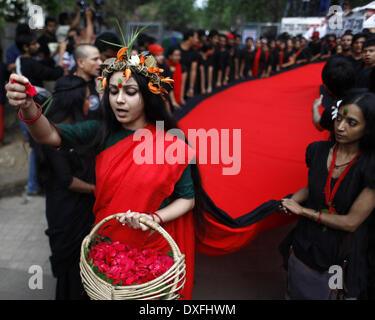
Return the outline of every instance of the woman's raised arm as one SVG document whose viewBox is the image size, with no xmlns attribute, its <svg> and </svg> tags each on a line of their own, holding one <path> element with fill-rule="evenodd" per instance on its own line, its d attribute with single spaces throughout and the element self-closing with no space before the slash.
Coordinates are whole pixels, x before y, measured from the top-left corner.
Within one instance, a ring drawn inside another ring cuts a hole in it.
<svg viewBox="0 0 375 320">
<path fill-rule="evenodd" d="M 41 112 L 40 106 L 37 106 L 31 97 L 25 93 L 26 89 L 26 85 L 30 81 L 26 78 L 16 74 L 11 74 L 9 83 L 5 87 L 7 93 L 6 95 L 10 104 L 19 109 L 19 113 L 20 119 L 24 121 L 29 132 L 35 141 L 41 144 L 45 144 L 56 147 L 61 146 L 61 138 L 57 130 Z"/>
</svg>

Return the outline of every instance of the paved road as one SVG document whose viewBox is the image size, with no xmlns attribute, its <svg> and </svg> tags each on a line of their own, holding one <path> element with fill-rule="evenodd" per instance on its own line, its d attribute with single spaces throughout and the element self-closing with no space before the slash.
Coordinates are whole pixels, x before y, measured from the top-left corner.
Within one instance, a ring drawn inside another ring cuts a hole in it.
<svg viewBox="0 0 375 320">
<path fill-rule="evenodd" d="M 49 260 L 49 246 L 48 239 L 44 232 L 46 228 L 46 222 L 44 210 L 44 198 L 40 196 L 36 197 L 20 196 L 0 198 L 0 300 L 54 300 L 55 280 L 52 275 Z M 278 245 L 293 225 L 289 225 L 265 232 L 256 238 L 250 245 L 235 253 L 219 257 L 213 257 L 197 254 L 194 294 L 193 292 L 193 300 L 212 299 L 218 300 L 231 299 L 243 300 L 248 299 L 283 299 L 285 288 L 285 273 L 281 266 L 281 257 L 277 250 Z M 29 289 L 29 281 L 35 272 L 29 269 L 35 265 L 40 266 L 43 271 L 43 289 Z"/>
</svg>

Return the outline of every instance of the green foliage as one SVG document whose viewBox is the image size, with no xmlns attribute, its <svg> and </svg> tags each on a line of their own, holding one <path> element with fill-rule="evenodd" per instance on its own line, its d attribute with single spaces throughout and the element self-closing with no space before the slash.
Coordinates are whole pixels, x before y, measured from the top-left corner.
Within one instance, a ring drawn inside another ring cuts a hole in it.
<svg viewBox="0 0 375 320">
<path fill-rule="evenodd" d="M 166 1 L 162 0 L 159 0 L 157 5 L 158 13 L 158 20 L 164 22 L 166 27 L 169 29 L 181 30 L 183 31 L 196 25 L 196 18 L 194 6 L 194 0 L 170 0 Z"/>
<path fill-rule="evenodd" d="M 25 16 L 25 1 L 23 0 L 0 0 L 0 32 L 4 27 L 7 21 L 8 22 L 18 22 L 19 19 Z"/>
</svg>

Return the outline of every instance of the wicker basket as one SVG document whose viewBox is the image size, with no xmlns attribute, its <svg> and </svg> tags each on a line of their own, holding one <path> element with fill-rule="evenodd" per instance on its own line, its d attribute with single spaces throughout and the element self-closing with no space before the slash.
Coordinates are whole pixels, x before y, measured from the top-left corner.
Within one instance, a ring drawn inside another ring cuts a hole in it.
<svg viewBox="0 0 375 320">
<path fill-rule="evenodd" d="M 149 219 L 140 218 L 140 222 L 146 225 L 153 230 L 160 233 L 166 240 L 171 247 L 174 263 L 170 269 L 156 279 L 139 285 L 123 286 L 115 286 L 99 278 L 92 269 L 85 257 L 85 251 L 96 236 L 100 228 L 108 221 L 124 215 L 124 213 L 119 213 L 107 217 L 98 223 L 84 239 L 81 246 L 80 263 L 80 271 L 81 277 L 85 290 L 91 299 L 96 300 L 153 300 L 157 299 L 172 300 L 176 300 L 180 298 L 178 291 L 184 286 L 186 273 L 185 259 L 185 255 L 181 253 L 177 245 L 173 239 L 160 225 Z"/>
</svg>

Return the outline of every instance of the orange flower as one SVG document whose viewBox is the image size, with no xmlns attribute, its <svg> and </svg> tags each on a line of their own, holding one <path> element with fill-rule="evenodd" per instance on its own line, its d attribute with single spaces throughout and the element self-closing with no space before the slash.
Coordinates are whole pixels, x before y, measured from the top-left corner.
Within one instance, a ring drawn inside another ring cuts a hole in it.
<svg viewBox="0 0 375 320">
<path fill-rule="evenodd" d="M 126 59 L 126 58 L 125 54 L 128 49 L 128 47 L 124 47 L 120 49 L 117 54 L 117 58 L 116 62 L 120 62 Z"/>
<path fill-rule="evenodd" d="M 102 81 L 102 85 L 103 89 L 105 89 L 107 84 L 107 78 L 103 78 Z"/>
<path fill-rule="evenodd" d="M 161 92 L 162 91 L 158 88 L 154 86 L 152 82 L 149 82 L 148 85 L 149 90 L 153 93 L 156 94 L 160 94 Z"/>
<path fill-rule="evenodd" d="M 166 78 L 162 77 L 161 76 L 161 81 L 167 83 L 172 83 L 175 81 L 169 77 L 164 77 Z"/>
<path fill-rule="evenodd" d="M 150 73 L 161 73 L 165 70 L 155 67 L 151 67 L 146 70 Z"/>
<path fill-rule="evenodd" d="M 140 56 L 140 63 L 143 67 L 144 66 L 145 60 L 144 56 L 143 58 L 143 53 L 141 53 Z"/>
<path fill-rule="evenodd" d="M 131 76 L 131 70 L 130 69 L 126 69 L 123 75 L 124 75 L 124 76 L 126 80 L 127 83 L 128 81 Z"/>
</svg>

